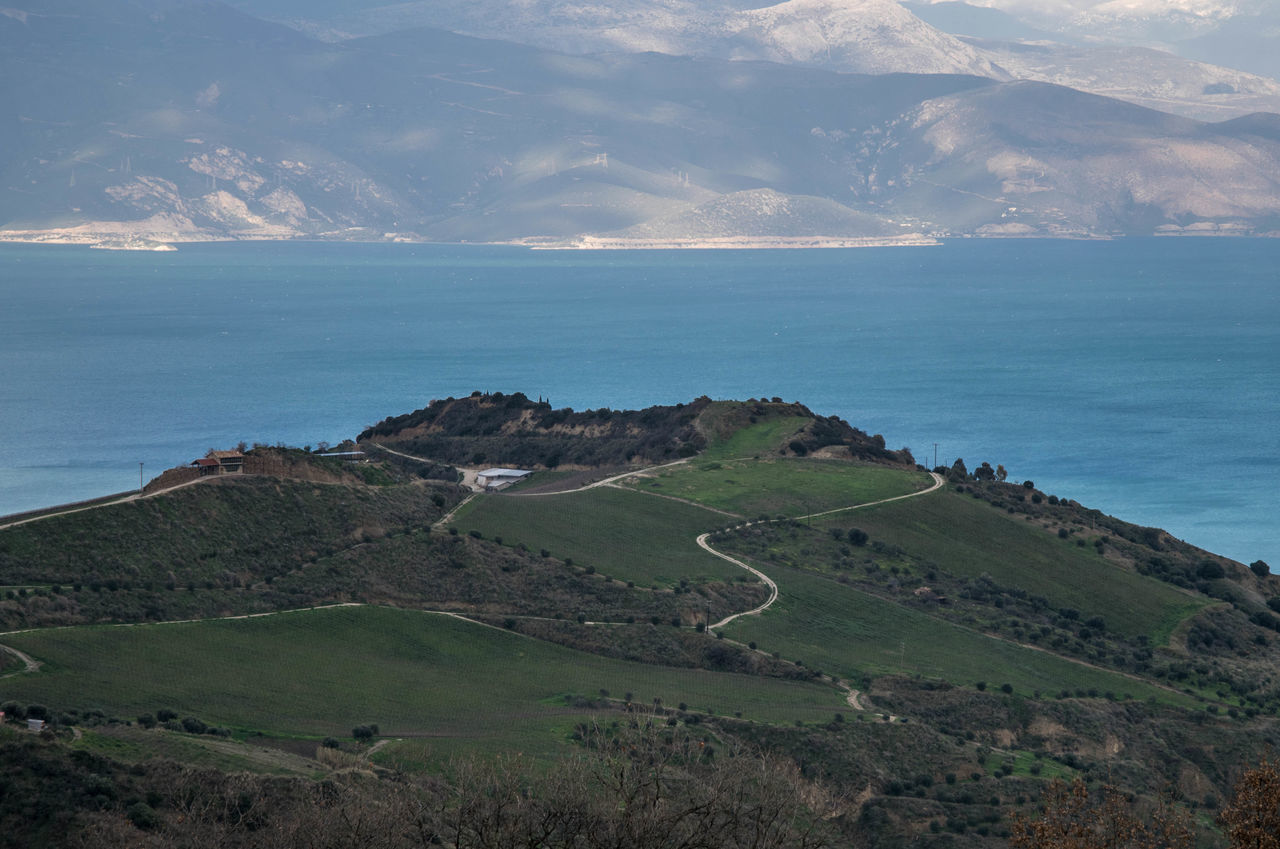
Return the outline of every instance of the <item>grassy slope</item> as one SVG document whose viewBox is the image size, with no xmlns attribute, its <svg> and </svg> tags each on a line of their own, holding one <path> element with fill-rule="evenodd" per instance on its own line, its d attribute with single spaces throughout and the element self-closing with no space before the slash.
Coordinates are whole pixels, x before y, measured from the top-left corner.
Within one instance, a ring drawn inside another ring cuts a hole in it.
<svg viewBox="0 0 1280 849">
<path fill-rule="evenodd" d="M 752 518 L 762 514 L 797 516 L 903 495 L 926 487 L 930 481 L 925 473 L 880 466 L 853 464 L 848 461 L 792 458 L 774 458 L 759 460 L 696 461 L 687 465 L 664 470 L 655 478 L 633 478 L 632 485 L 645 490 L 692 500 L 716 508 Z"/>
<path fill-rule="evenodd" d="M 775 606 L 761 616 L 740 618 L 727 627 L 726 634 L 738 640 L 756 642 L 762 650 L 780 652 L 784 658 L 803 661 L 808 667 L 856 680 L 865 674 L 916 674 L 964 685 L 984 681 L 994 686 L 1009 682 L 1017 692 L 1029 695 L 1037 690 L 1050 695 L 1062 689 L 1093 689 L 1144 698 L 1150 695 L 1181 703 L 1190 703 L 1184 697 L 1108 671 L 1089 668 L 1046 653 L 1008 643 L 902 607 L 812 573 L 765 566 L 779 584 L 780 596 Z"/>
<path fill-rule="evenodd" d="M 966 496 L 948 492 L 869 508 L 831 523 L 842 528 L 852 522 L 876 539 L 895 544 L 920 561 L 931 561 L 948 573 L 975 578 L 985 573 L 1004 586 L 1013 586 L 1047 598 L 1055 608 L 1076 608 L 1084 619 L 1100 614 L 1109 629 L 1128 636 L 1146 634 L 1156 645 L 1163 644 L 1178 623 L 1204 606 L 1205 601 L 1163 582 L 1124 569 L 1098 555 L 1091 546 L 1079 548 L 1073 540 L 1063 540 L 1027 523 L 1022 516 L 1011 516 Z"/>
<path fill-rule="evenodd" d="M 700 456 L 700 460 L 712 460 L 735 459 L 773 453 L 811 420 L 801 416 L 782 416 L 735 430 L 726 437 L 712 438 L 708 447 Z M 707 427 L 714 430 L 718 427 L 718 420 L 728 409 L 718 410 L 715 404 L 702 414 Z"/>
<path fill-rule="evenodd" d="M 693 670 L 658 667 L 605 659 L 444 616 L 384 608 L 350 607 L 241 619 L 165 625 L 69 628 L 6 635 L 3 640 L 47 662 L 46 672 L 6 679 L 4 696 L 23 702 L 100 709 L 125 718 L 167 707 L 214 724 L 301 735 L 345 735 L 357 724 L 376 721 L 387 736 L 406 734 L 501 738 L 516 743 L 545 720 L 576 710 L 563 707 L 564 693 L 596 694 L 603 687 L 618 696 L 630 690 L 642 705 L 659 696 L 669 706 L 679 702 L 765 721 L 825 717 L 843 701 L 832 687 Z"/>
<path fill-rule="evenodd" d="M 535 552 L 544 548 L 559 558 L 571 557 L 576 563 L 595 566 L 599 572 L 621 580 L 631 580 L 643 585 L 676 583 L 682 578 L 709 577 L 719 579 L 738 577 L 742 571 L 696 547 L 695 537 L 725 523 L 726 517 L 693 505 L 608 487 L 558 495 L 521 497 L 499 495 L 477 498 L 460 510 L 452 523 L 462 531 L 479 530 L 487 539 L 499 535 L 508 546 L 522 542 Z"/>
<path fill-rule="evenodd" d="M 73 746 L 126 763 L 136 763 L 156 759 L 172 760 L 195 767 L 217 769 L 228 772 L 250 772 L 284 774 L 314 775 L 318 770 L 315 763 L 297 755 L 292 755 L 277 749 L 229 739 L 155 729 L 147 730 L 137 726 L 113 726 L 100 729 L 83 729 Z"/>
</svg>

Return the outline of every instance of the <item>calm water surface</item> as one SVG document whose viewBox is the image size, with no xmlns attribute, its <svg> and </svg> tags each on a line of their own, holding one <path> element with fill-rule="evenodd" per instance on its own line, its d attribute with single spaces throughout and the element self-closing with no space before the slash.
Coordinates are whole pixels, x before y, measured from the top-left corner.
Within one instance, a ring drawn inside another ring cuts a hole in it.
<svg viewBox="0 0 1280 849">
<path fill-rule="evenodd" d="M 26 245 L 0 247 L 0 514 L 137 487 L 140 461 L 147 476 L 240 440 L 300 444 L 337 441 L 384 417 L 477 389 L 525 392 L 559 406 L 623 408 L 711 397 L 782 396 L 885 436 L 891 447 L 909 446 L 920 460 L 982 462 L 1003 463 L 1014 477 L 1248 562 L 1261 557 L 1280 569 L 1280 512 L 1275 490 L 1280 458 L 1280 241 L 1135 240 L 1104 243 L 1029 241 L 952 242 L 940 247 L 814 251 L 561 253 L 487 247 L 278 244 L 193 245 L 165 255 Z"/>
</svg>

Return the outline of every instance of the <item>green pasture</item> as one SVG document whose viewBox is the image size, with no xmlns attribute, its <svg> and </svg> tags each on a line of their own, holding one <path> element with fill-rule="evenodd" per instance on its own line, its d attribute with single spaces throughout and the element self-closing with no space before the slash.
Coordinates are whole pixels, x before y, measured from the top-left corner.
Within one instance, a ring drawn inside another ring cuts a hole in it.
<svg viewBox="0 0 1280 849">
<path fill-rule="evenodd" d="M 317 764 L 301 756 L 245 741 L 168 731 L 164 729 L 146 729 L 136 726 L 112 726 L 98 729 L 86 728 L 81 730 L 81 736 L 72 743 L 73 748 L 86 750 L 123 763 L 136 763 L 156 759 L 173 760 L 192 767 L 216 769 L 229 772 L 246 772 L 311 775 L 317 772 Z"/>
<path fill-rule="evenodd" d="M 740 576 L 743 571 L 697 547 L 696 536 L 729 522 L 727 517 L 694 505 L 611 487 L 598 487 L 590 490 L 543 496 L 484 495 L 469 502 L 451 521 L 461 532 L 478 531 L 488 540 L 499 536 L 506 545 L 524 544 L 535 553 L 544 548 L 557 558 L 571 558 L 576 564 L 594 566 L 601 574 L 642 585 L 671 585 L 683 578 L 731 579 Z"/>
<path fill-rule="evenodd" d="M 896 604 L 810 572 L 767 566 L 762 568 L 778 583 L 780 595 L 775 605 L 761 615 L 739 618 L 725 628 L 726 635 L 743 642 L 755 642 L 762 651 L 778 652 L 783 659 L 802 661 L 807 667 L 855 681 L 865 675 L 890 674 L 916 675 L 971 686 L 982 680 L 995 688 L 1008 682 L 1019 695 L 1052 694 L 1064 689 L 1089 689 L 1140 698 L 1151 696 L 1181 704 L 1192 703 L 1185 697 L 1115 673 L 1078 664 L 1049 653 L 1015 645 Z"/>
<path fill-rule="evenodd" d="M 548 727 L 547 722 L 590 713 L 565 703 L 566 693 L 596 696 L 602 687 L 618 698 L 630 691 L 638 704 L 686 702 L 691 708 L 774 722 L 827 716 L 844 701 L 832 686 L 625 662 L 599 657 L 443 615 L 376 607 L 343 607 L 240 619 L 157 625 L 80 627 L 7 634 L 0 639 L 46 662 L 44 671 L 5 679 L 0 697 L 62 709 L 97 709 L 125 719 L 167 708 L 215 725 L 287 736 L 348 736 L 355 725 L 377 723 L 383 735 L 483 739 L 522 747 Z"/>
<path fill-rule="evenodd" d="M 1010 515 L 980 501 L 952 492 L 943 493 L 876 506 L 827 521 L 834 528 L 853 524 L 867 532 L 872 539 L 896 545 L 919 562 L 934 563 L 943 572 L 974 578 L 986 574 L 1003 587 L 1017 587 L 1048 599 L 1053 607 L 1078 609 L 1082 619 L 1102 615 L 1107 629 L 1129 637 L 1146 634 L 1155 645 L 1163 645 L 1179 622 L 1201 609 L 1206 601 L 1163 582 L 1137 574 L 1099 556 L 1092 546 L 1078 547 L 1073 539 L 1063 540 L 1025 521 L 1021 514 Z"/>
<path fill-rule="evenodd" d="M 1023 777 L 1036 776 L 1045 780 L 1061 779 L 1066 781 L 1075 774 L 1073 770 L 1055 759 L 1043 757 L 1037 758 L 1034 752 L 1024 750 L 1014 750 L 1006 752 L 992 752 L 982 765 L 987 772 L 995 773 L 1004 765 L 1012 766 L 1012 774 Z M 1034 767 L 1038 764 L 1038 770 Z"/>
<path fill-rule="evenodd" d="M 805 458 L 781 458 L 710 461 L 698 458 L 688 464 L 663 470 L 654 477 L 632 478 L 627 483 L 638 489 L 685 499 L 749 518 L 761 516 L 798 516 L 826 511 L 903 495 L 925 488 L 932 482 L 926 473 L 846 461 Z"/>
<path fill-rule="evenodd" d="M 727 438 L 714 440 L 699 457 L 699 461 L 747 458 L 768 453 L 772 454 L 794 437 L 796 433 L 812 420 L 798 416 L 785 416 L 764 421 L 736 430 Z"/>
</svg>

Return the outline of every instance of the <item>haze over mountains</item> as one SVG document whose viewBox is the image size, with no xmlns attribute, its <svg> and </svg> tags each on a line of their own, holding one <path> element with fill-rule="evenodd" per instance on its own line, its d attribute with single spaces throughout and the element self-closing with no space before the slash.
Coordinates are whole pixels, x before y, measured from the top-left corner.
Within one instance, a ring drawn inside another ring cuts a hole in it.
<svg viewBox="0 0 1280 849">
<path fill-rule="evenodd" d="M 1280 83 L 1265 77 L 1200 63 L 1148 48 L 1015 42 L 942 32 L 893 0 L 794 0 L 766 8 L 748 0 L 715 4 L 646 0 L 585 7 L 549 0 L 407 3 L 235 0 L 234 6 L 193 0 L 9 0 L 20 6 L 1 10 L 0 222 L 9 237 L 134 244 L 214 238 L 330 238 L 572 242 L 587 237 L 648 240 L 870 238 L 971 234 L 1071 236 L 1195 232 L 1270 234 L 1280 229 Z"/>
</svg>

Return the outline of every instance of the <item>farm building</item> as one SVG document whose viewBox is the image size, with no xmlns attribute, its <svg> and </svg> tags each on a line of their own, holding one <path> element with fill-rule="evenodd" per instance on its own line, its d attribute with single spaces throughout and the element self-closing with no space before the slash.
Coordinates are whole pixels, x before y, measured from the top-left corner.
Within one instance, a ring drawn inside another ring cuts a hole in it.
<svg viewBox="0 0 1280 849">
<path fill-rule="evenodd" d="M 492 468 L 477 473 L 477 483 L 483 490 L 498 490 L 506 487 L 522 479 L 531 473 L 530 471 L 501 468 Z"/>
<path fill-rule="evenodd" d="M 233 451 L 212 451 L 205 457 L 194 461 L 190 464 L 197 469 L 201 476 L 242 473 L 244 464 L 244 456 L 241 452 Z"/>
</svg>

